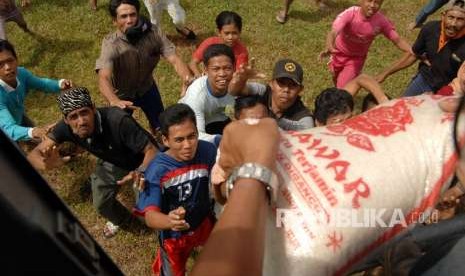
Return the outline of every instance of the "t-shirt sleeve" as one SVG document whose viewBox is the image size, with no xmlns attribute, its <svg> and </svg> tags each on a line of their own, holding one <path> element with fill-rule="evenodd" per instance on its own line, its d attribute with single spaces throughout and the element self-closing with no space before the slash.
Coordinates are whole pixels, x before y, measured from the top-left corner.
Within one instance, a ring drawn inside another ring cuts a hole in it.
<svg viewBox="0 0 465 276">
<path fill-rule="evenodd" d="M 145 189 L 140 193 L 136 204 L 133 211 L 136 215 L 140 216 L 144 216 L 146 212 L 152 210 L 157 211 L 161 211 L 162 197 L 162 190 L 160 182 L 161 176 L 156 172 L 146 174 L 146 180 L 145 178 L 146 184 Z M 156 164 L 151 164 L 146 172 L 148 172 L 156 166 Z"/>
<path fill-rule="evenodd" d="M 212 38 L 207 38 L 200 44 L 194 52 L 192 56 L 192 59 L 197 62 L 201 62 L 203 60 L 203 56 L 204 52 L 210 45 L 215 44 L 214 39 Z"/>
<path fill-rule="evenodd" d="M 332 30 L 336 33 L 340 33 L 345 27 L 354 17 L 357 9 L 357 7 L 351 7 L 338 14 L 337 16 L 333 22 L 332 25 Z"/>
<path fill-rule="evenodd" d="M 112 44 L 109 39 L 105 38 L 102 42 L 101 51 L 99 58 L 96 61 L 96 65 L 95 70 L 97 71 L 101 69 L 108 69 L 113 70 L 114 61 L 115 55 L 116 57 L 116 52 Z"/>
<path fill-rule="evenodd" d="M 394 41 L 398 39 L 399 38 L 399 34 L 397 32 L 395 28 L 395 25 L 387 18 L 383 15 L 381 23 L 381 31 L 386 38 L 392 41 Z"/>
<path fill-rule="evenodd" d="M 165 34 L 158 26 L 159 25 L 152 25 L 153 28 L 156 28 L 157 35 L 159 36 L 162 44 L 161 51 L 161 55 L 166 58 L 167 57 L 176 53 L 175 51 L 176 49 L 174 44 L 167 38 Z"/>
<path fill-rule="evenodd" d="M 0 101 L 0 128 L 12 139 L 16 141 L 21 140 L 28 140 L 30 139 L 28 135 L 28 127 L 24 127 L 18 124 L 13 117 L 5 103 L 2 101 Z"/>
<path fill-rule="evenodd" d="M 236 71 L 243 63 L 244 65 L 248 64 L 248 51 L 246 47 L 241 43 L 238 43 L 237 50 L 235 57 L 236 61 Z"/>
<path fill-rule="evenodd" d="M 128 148 L 135 154 L 141 153 L 150 141 L 149 135 L 132 117 L 128 115 L 123 117 L 120 123 L 120 138 L 123 142 L 127 148 Z"/>
</svg>

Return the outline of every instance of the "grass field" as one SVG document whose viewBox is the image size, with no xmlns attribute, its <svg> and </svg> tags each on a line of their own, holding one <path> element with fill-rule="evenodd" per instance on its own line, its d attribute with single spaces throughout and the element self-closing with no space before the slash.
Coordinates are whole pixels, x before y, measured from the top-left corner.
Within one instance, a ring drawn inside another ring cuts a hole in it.
<svg viewBox="0 0 465 276">
<path fill-rule="evenodd" d="M 302 64 L 305 72 L 304 81 L 305 87 L 303 98 L 310 108 L 315 97 L 322 89 L 333 85 L 325 63 L 318 62 L 317 55 L 323 48 L 325 37 L 335 16 L 344 9 L 356 3 L 356 0 L 333 0 L 329 12 L 320 12 L 311 0 L 296 0 L 292 6 L 289 21 L 284 25 L 278 24 L 274 18 L 281 5 L 281 0 L 180 0 L 186 10 L 188 24 L 199 36 L 198 42 L 215 33 L 214 17 L 222 10 L 234 10 L 242 16 L 244 23 L 242 39 L 247 46 L 251 57 L 255 57 L 257 68 L 270 76 L 274 62 L 281 57 L 293 58 Z M 89 10 L 87 0 L 32 0 L 32 5 L 23 11 L 25 18 L 35 35 L 31 36 L 22 32 L 14 23 L 8 23 L 7 34 L 10 41 L 15 45 L 21 65 L 26 67 L 37 75 L 58 78 L 69 78 L 77 85 L 86 86 L 91 90 L 94 100 L 101 106 L 104 102 L 98 91 L 96 75 L 94 71 L 95 61 L 99 54 L 103 36 L 114 30 L 107 8 L 108 0 L 99 0 L 97 12 Z M 79 189 L 92 171 L 94 159 L 85 155 L 63 168 L 46 173 L 44 176 L 121 268 L 128 275 L 150 275 L 150 266 L 155 250 L 156 239 L 154 234 L 148 231 L 132 233 L 122 233 L 110 240 L 104 240 L 101 234 L 104 220 L 96 215 L 89 198 L 80 195 Z M 413 43 L 418 31 L 406 31 L 406 25 L 414 19 L 417 10 L 428 0 L 405 1 L 401 0 L 385 0 L 382 10 L 396 25 L 399 33 Z M 33 92 L 27 99 L 26 108 L 28 115 L 40 125 L 56 121 L 60 115 L 53 96 Z M 401 55 L 400 51 L 381 35 L 372 46 L 364 70 L 367 74 L 376 74 Z M 165 61 L 161 61 L 156 70 L 155 77 L 160 88 L 165 105 L 173 104 L 178 100 L 180 81 L 171 66 Z M 383 85 L 388 94 L 393 97 L 399 96 L 416 70 L 413 66 L 389 78 Z M 165 12 L 162 26 L 170 39 L 177 45 L 178 52 L 187 63 L 196 44 L 185 43 L 178 35 Z M 132 198 L 127 190 L 121 198 L 127 199 Z M 140 112 L 136 112 L 136 117 L 143 120 Z M 146 9 L 142 6 L 142 13 L 147 14 Z M 360 105 L 361 95 L 356 100 Z"/>
</svg>

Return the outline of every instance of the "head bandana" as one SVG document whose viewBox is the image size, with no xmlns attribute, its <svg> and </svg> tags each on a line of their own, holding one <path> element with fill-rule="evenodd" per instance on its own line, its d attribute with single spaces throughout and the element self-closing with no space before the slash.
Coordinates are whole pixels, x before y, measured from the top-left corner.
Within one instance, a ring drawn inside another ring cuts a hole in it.
<svg viewBox="0 0 465 276">
<path fill-rule="evenodd" d="M 86 87 L 76 87 L 63 91 L 57 98 L 58 105 L 61 111 L 65 116 L 69 113 L 80 108 L 87 107 L 92 107 L 93 105 L 89 92 Z"/>
</svg>

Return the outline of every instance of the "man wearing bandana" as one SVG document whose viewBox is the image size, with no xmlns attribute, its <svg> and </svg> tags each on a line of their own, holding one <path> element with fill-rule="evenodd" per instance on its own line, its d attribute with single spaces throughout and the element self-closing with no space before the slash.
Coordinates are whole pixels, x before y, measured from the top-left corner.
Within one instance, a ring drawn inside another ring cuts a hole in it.
<svg viewBox="0 0 465 276">
<path fill-rule="evenodd" d="M 382 73 L 377 76 L 377 80 L 380 82 L 384 81 L 388 76 L 413 64 L 416 60 L 421 59 L 417 75 L 413 78 L 403 95 L 404 96 L 412 96 L 419 95 L 425 92 L 431 91 L 435 92 L 448 83 L 455 77 L 460 66 L 465 59 L 465 0 L 451 0 L 445 7 L 440 21 L 432 21 L 425 24 L 422 28 L 412 48 L 413 53 L 406 54 L 400 59 L 394 63 Z"/>
<path fill-rule="evenodd" d="M 57 99 L 60 108 L 64 116 L 36 148 L 28 155 L 28 159 L 35 168 L 41 170 L 46 170 L 60 166 L 70 160 L 70 156 L 63 157 L 59 155 L 59 145 L 65 142 L 71 142 L 95 155 L 98 159 L 95 170 L 91 177 L 93 202 L 94 206 L 101 215 L 109 220 L 104 229 L 104 236 L 108 238 L 114 236 L 121 225 L 126 226 L 131 220 L 132 215 L 116 198 L 117 193 L 120 185 L 131 182 L 136 186 L 143 185 L 143 173 L 150 162 L 156 154 L 157 150 L 151 140 L 151 136 L 127 113 L 116 107 L 95 108 L 87 89 L 82 87 L 77 87 L 63 91 Z"/>
<path fill-rule="evenodd" d="M 161 56 L 171 63 L 185 85 L 191 80 L 192 76 L 187 66 L 177 55 L 173 43 L 169 41 L 157 25 L 152 25 L 149 20 L 139 15 L 140 3 L 136 0 L 110 0 L 109 10 L 117 30 L 103 39 L 101 53 L 96 62 L 96 70 L 98 74 L 100 92 L 110 104 L 131 112 L 137 107 L 141 107 L 148 120 L 153 133 L 159 126 L 158 116 L 164 109 L 159 91 L 152 75 L 153 71 L 158 63 Z"/>
</svg>

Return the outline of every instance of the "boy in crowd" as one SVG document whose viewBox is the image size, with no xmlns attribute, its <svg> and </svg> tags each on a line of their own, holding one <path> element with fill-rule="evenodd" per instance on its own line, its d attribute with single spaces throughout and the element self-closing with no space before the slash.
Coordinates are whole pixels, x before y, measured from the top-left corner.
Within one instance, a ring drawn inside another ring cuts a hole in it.
<svg viewBox="0 0 465 276">
<path fill-rule="evenodd" d="M 326 47 L 320 54 L 320 59 L 330 55 L 329 68 L 333 76 L 334 83 L 338 88 L 342 88 L 351 80 L 360 74 L 364 65 L 370 47 L 376 36 L 381 33 L 395 44 L 397 48 L 407 53 L 411 53 L 411 47 L 396 31 L 394 26 L 379 10 L 384 0 L 359 0 L 359 6 L 353 6 L 340 13 L 333 22 L 332 29 L 328 34 L 326 40 Z"/>
<path fill-rule="evenodd" d="M 70 88 L 72 85 L 71 81 L 63 79 L 57 80 L 36 77 L 29 71 L 22 67 L 18 67 L 18 59 L 14 48 L 12 44 L 6 40 L 0 40 L 0 128 L 12 139 L 16 141 L 21 141 L 34 139 L 39 141 L 46 132 L 48 127 L 34 127 L 33 123 L 25 114 L 25 109 L 24 102 L 30 88 L 44 91 L 57 93 L 62 89 Z"/>
<path fill-rule="evenodd" d="M 64 116 L 63 120 L 59 121 L 44 140 L 28 154 L 28 159 L 36 169 L 46 170 L 61 166 L 70 159 L 69 155 L 61 158 L 58 153 L 58 146 L 65 142 L 71 142 L 88 151 L 98 157 L 95 170 L 91 177 L 92 193 L 94 206 L 101 215 L 109 220 L 105 226 L 103 232 L 105 238 L 110 238 L 116 234 L 120 226 L 127 226 L 131 221 L 132 215 L 116 198 L 120 185 L 130 182 L 136 185 L 143 185 L 142 175 L 145 169 L 158 151 L 151 141 L 151 135 L 146 131 L 128 114 L 122 110 L 115 107 L 95 108 L 87 89 L 82 87 L 77 87 L 62 92 L 58 98 L 58 104 Z"/>
<path fill-rule="evenodd" d="M 335 88 L 329 88 L 324 90 L 316 97 L 315 102 L 315 108 L 314 113 L 316 126 L 320 126 L 331 125 L 341 123 L 351 117 L 354 107 L 354 103 L 352 95 L 346 91 L 341 89 Z"/>
<path fill-rule="evenodd" d="M 184 104 L 175 104 L 164 111 L 160 117 L 163 144 L 169 149 L 165 152 L 160 152 L 149 165 L 145 173 L 146 187 L 140 194 L 135 212 L 144 216 L 147 226 L 160 231 L 159 240 L 160 247 L 153 265 L 153 271 L 155 275 L 170 275 L 183 276 L 186 272 L 186 262 L 194 247 L 204 245 L 214 225 L 213 207 L 209 192 L 209 181 L 210 173 L 216 158 L 216 147 L 211 143 L 199 140 L 194 111 L 188 106 Z"/>
</svg>

